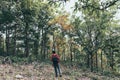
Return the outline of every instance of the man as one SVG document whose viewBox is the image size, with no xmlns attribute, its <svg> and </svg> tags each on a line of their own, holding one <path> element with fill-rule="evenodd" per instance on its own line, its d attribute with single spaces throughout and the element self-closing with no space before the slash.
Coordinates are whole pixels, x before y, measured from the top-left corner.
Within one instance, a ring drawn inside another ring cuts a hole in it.
<svg viewBox="0 0 120 80">
<path fill-rule="evenodd" d="M 55 76 L 58 77 L 58 72 L 59 74 L 59 76 L 62 77 L 59 64 L 60 59 L 59 55 L 54 52 L 56 51 L 52 51 L 51 61 L 53 62 L 53 66 L 55 71 Z"/>
</svg>

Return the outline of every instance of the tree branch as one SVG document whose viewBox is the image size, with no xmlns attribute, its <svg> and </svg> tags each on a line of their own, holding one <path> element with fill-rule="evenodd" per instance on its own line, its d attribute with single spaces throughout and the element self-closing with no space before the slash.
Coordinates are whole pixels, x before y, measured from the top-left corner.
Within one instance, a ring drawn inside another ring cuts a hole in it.
<svg viewBox="0 0 120 80">
<path fill-rule="evenodd" d="M 114 5 L 119 1 L 120 1 L 120 0 L 112 0 L 114 1 L 109 1 L 111 2 L 105 4 L 107 5 L 103 8 L 105 9 Z"/>
<path fill-rule="evenodd" d="M 81 7 L 84 8 L 90 7 L 94 9 L 100 10 L 104 10 L 110 7 L 115 5 L 118 1 L 120 1 L 120 0 L 114 0 L 106 3 L 104 4 L 106 5 L 95 6 L 92 4 L 88 4 Z M 104 6 L 102 8 L 99 6 Z"/>
</svg>

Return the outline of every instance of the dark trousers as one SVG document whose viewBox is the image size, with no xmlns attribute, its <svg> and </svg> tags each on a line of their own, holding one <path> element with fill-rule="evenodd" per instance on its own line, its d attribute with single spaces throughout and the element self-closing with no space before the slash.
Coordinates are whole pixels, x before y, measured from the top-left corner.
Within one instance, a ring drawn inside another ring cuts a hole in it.
<svg viewBox="0 0 120 80">
<path fill-rule="evenodd" d="M 55 76 L 58 77 L 58 73 L 60 77 L 61 75 L 61 73 L 59 64 L 57 63 L 58 64 L 53 64 L 55 72 Z"/>
</svg>

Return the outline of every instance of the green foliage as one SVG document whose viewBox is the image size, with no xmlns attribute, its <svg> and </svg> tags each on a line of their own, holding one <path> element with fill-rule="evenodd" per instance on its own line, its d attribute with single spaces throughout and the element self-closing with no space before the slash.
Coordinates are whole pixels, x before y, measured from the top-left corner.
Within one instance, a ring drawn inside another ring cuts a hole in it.
<svg viewBox="0 0 120 80">
<path fill-rule="evenodd" d="M 23 58 L 16 56 L 11 56 L 10 59 L 11 59 L 13 63 L 24 64 L 28 62 L 28 59 L 23 57 Z"/>
<path fill-rule="evenodd" d="M 112 73 L 111 72 L 107 70 L 106 69 L 103 73 L 103 75 L 108 76 Z"/>
</svg>

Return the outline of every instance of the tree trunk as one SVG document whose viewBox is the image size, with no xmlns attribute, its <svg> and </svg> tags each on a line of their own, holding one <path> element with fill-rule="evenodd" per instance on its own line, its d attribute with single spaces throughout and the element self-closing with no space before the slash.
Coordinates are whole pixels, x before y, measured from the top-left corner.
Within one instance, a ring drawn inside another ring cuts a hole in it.
<svg viewBox="0 0 120 80">
<path fill-rule="evenodd" d="M 87 54 L 87 68 L 90 68 L 90 56 L 91 55 Z"/>
<path fill-rule="evenodd" d="M 46 59 L 49 59 L 48 53 L 49 55 L 48 48 L 46 48 L 46 49 Z"/>
<path fill-rule="evenodd" d="M 8 55 L 9 52 L 9 44 L 10 46 L 9 41 L 9 33 L 8 26 L 6 26 L 6 52 L 8 56 L 9 54 Z"/>
<path fill-rule="evenodd" d="M 16 24 L 15 26 L 14 37 L 14 44 L 13 42 L 14 46 L 14 55 L 16 55 L 16 34 L 17 30 L 16 32 L 17 26 Z"/>
<path fill-rule="evenodd" d="M 46 37 L 46 30 L 45 33 L 43 37 L 44 43 L 43 48 L 44 52 L 43 50 L 44 55 L 44 59 L 46 59 L 46 48 L 47 50 L 46 45 L 47 44 Z"/>
<path fill-rule="evenodd" d="M 3 38 L 1 33 L 0 36 L 0 48 L 1 52 L 0 50 L 0 55 L 4 55 L 4 43 Z"/>
<path fill-rule="evenodd" d="M 25 57 L 28 57 L 29 56 L 29 52 L 28 41 L 28 26 L 29 26 L 27 22 L 26 21 L 25 33 Z"/>
<path fill-rule="evenodd" d="M 37 58 L 38 52 L 38 46 L 39 48 L 38 44 L 38 40 L 37 40 L 35 41 L 34 42 L 34 54 Z"/>
<path fill-rule="evenodd" d="M 34 54 L 36 57 L 36 59 L 39 53 L 39 39 L 40 33 L 40 29 L 38 29 L 38 33 L 35 34 L 36 41 L 35 39 L 34 44 Z"/>
<path fill-rule="evenodd" d="M 43 30 L 43 26 L 42 29 L 42 34 L 41 47 L 41 59 L 45 58 L 44 57 L 44 41 Z"/>
<path fill-rule="evenodd" d="M 96 53 L 96 69 L 98 73 L 98 60 L 97 51 Z"/>
<path fill-rule="evenodd" d="M 65 47 L 62 52 L 62 57 L 65 62 Z"/>
<path fill-rule="evenodd" d="M 55 50 L 55 35 L 53 33 L 53 45 L 52 49 Z"/>
<path fill-rule="evenodd" d="M 112 53 L 112 71 L 114 68 L 114 63 L 113 52 Z"/>
<path fill-rule="evenodd" d="M 113 71 L 114 64 L 114 61 L 113 56 L 112 47 L 110 51 L 111 55 L 111 61 L 110 65 Z"/>
<path fill-rule="evenodd" d="M 91 72 L 93 72 L 93 55 L 91 51 L 90 55 L 91 53 Z"/>
<path fill-rule="evenodd" d="M 2 38 L 3 40 L 2 34 L 0 34 L 0 49 L 2 49 Z"/>
<path fill-rule="evenodd" d="M 70 56 L 71 66 L 72 64 L 73 59 L 72 50 L 72 44 L 71 42 L 70 49 Z"/>
<path fill-rule="evenodd" d="M 103 73 L 103 61 L 102 57 L 103 55 L 101 51 L 101 69 Z"/>
</svg>

